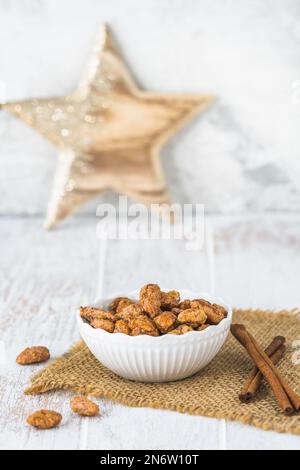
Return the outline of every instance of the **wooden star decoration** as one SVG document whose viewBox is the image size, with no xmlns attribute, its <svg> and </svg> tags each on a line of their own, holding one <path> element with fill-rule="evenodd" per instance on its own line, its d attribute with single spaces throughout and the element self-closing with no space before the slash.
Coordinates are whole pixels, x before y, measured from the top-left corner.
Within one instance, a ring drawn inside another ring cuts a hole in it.
<svg viewBox="0 0 300 470">
<path fill-rule="evenodd" d="M 166 142 L 181 127 L 209 105 L 213 98 L 206 95 L 172 94 L 159 94 L 140 91 L 115 46 L 107 26 L 103 24 L 86 72 L 75 92 L 63 97 L 44 99 L 31 99 L 24 101 L 2 104 L 1 108 L 24 121 L 60 149 L 57 169 L 45 224 L 46 228 L 51 228 L 92 198 L 109 189 L 130 197 L 147 205 L 169 203 L 169 197 L 159 157 L 159 151 Z"/>
</svg>

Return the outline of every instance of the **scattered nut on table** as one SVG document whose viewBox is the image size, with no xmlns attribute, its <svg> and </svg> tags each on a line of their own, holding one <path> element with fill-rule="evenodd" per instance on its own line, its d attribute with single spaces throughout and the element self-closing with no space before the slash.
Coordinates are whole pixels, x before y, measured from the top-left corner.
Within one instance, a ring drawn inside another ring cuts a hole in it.
<svg viewBox="0 0 300 470">
<path fill-rule="evenodd" d="M 54 411 L 50 410 L 39 410 L 41 411 L 37 411 L 30 415 L 27 419 L 27 423 L 32 426 L 38 429 L 42 429 L 44 430 L 53 428 L 58 426 L 60 423 L 62 419 L 62 415 Z"/>
<path fill-rule="evenodd" d="M 20 365 L 28 365 L 40 363 L 47 361 L 50 357 L 50 353 L 48 349 L 46 347 L 40 346 L 36 346 L 34 347 L 30 347 L 21 352 L 16 359 L 16 362 Z"/>
<path fill-rule="evenodd" d="M 109 333 L 119 333 L 131 336 L 146 335 L 156 337 L 166 334 L 181 335 L 194 331 L 201 332 L 213 325 L 217 325 L 227 317 L 227 312 L 225 308 L 219 305 L 211 303 L 204 299 L 181 299 L 178 291 L 174 290 L 167 292 L 162 291 L 157 284 L 148 284 L 141 289 L 138 301 L 131 300 L 127 297 L 119 297 L 113 300 L 107 309 L 103 308 L 81 307 L 81 316 L 84 322 L 89 323 L 94 329 L 102 329 Z"/>
<path fill-rule="evenodd" d="M 77 397 L 73 397 L 70 401 L 70 406 L 73 412 L 78 414 L 82 416 L 90 417 L 95 416 L 99 414 L 99 406 L 95 403 L 87 398 L 83 396 L 75 396 Z"/>
</svg>

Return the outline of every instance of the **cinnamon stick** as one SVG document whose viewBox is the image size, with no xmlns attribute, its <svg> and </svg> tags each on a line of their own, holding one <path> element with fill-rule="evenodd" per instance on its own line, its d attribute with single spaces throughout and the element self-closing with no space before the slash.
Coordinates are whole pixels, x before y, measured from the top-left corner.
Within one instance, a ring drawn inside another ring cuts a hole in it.
<svg viewBox="0 0 300 470">
<path fill-rule="evenodd" d="M 250 403 L 259 389 L 263 379 L 263 375 L 256 366 L 255 366 L 251 372 L 239 396 L 240 401 L 244 403 Z M 272 361 L 274 365 L 278 364 L 282 358 L 286 350 L 284 343 L 286 338 L 280 337 L 276 337 L 273 341 L 265 351 Z"/>
<path fill-rule="evenodd" d="M 285 414 L 289 416 L 300 410 L 300 398 L 283 379 L 269 357 L 267 355 L 260 347 L 250 333 L 249 334 L 244 325 L 232 325 L 231 331 L 235 338 L 243 345 L 258 368 L 270 385 L 277 400 L 280 407 L 281 407 Z"/>
</svg>

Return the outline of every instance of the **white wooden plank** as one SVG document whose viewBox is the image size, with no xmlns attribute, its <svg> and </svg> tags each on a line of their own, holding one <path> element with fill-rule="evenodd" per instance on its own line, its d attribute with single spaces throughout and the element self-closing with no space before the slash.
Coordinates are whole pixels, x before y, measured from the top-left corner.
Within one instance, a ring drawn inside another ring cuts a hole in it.
<svg viewBox="0 0 300 470">
<path fill-rule="evenodd" d="M 180 413 L 144 408 L 146 409 L 129 408 L 105 402 L 103 405 L 103 417 L 100 423 L 93 422 L 89 424 L 89 436 L 88 449 L 94 449 L 123 450 L 121 449 L 172 450 L 183 449 L 190 450 L 197 449 L 202 450 L 218 448 L 218 421 L 213 419 L 178 414 Z"/>
<path fill-rule="evenodd" d="M 209 270 L 209 276 L 210 292 L 215 295 L 216 285 L 216 257 L 215 238 L 214 227 L 207 216 L 205 227 L 205 231 L 206 237 L 205 236 L 206 244 L 206 250 L 208 262 Z M 218 446 L 219 450 L 227 450 L 227 421 L 223 419 L 218 421 Z"/>
<path fill-rule="evenodd" d="M 22 392 L 33 371 L 39 370 L 41 366 L 21 367 L 15 364 L 15 357 L 25 347 L 36 344 L 48 345 L 53 358 L 63 353 L 78 337 L 74 313 L 80 304 L 87 301 L 91 296 L 91 279 L 93 278 L 94 256 L 92 247 L 94 238 L 93 224 L 82 221 L 77 228 L 48 233 L 41 229 L 41 220 L 24 220 L 1 220 L 0 243 L 2 247 L 0 283 L 1 287 L 1 338 L 6 350 L 6 362 L 0 367 L 1 379 L 0 391 L 2 404 L 0 418 L 0 448 L 51 449 L 78 449 L 81 423 L 70 411 L 68 402 L 70 394 L 60 393 L 53 393 L 37 397 L 25 397 Z M 26 418 L 31 412 L 44 407 L 55 409 L 63 414 L 63 424 L 57 429 L 44 433 L 39 432 L 26 425 Z M 10 236 L 10 244 L 5 243 Z"/>
<path fill-rule="evenodd" d="M 251 217 L 217 218 L 213 219 L 216 236 L 216 244 L 217 288 L 218 292 L 236 306 L 241 307 L 255 307 L 275 309 L 299 307 L 300 301 L 298 281 L 299 277 L 300 261 L 299 249 L 300 243 L 300 216 L 257 216 Z M 285 434 L 280 435 L 272 432 L 267 432 L 235 423 L 227 423 L 227 445 L 229 449 L 248 449 L 252 450 L 273 449 L 300 449 L 299 437 Z"/>
<path fill-rule="evenodd" d="M 262 216 L 238 217 L 227 217 L 213 218 L 216 238 L 216 282 L 218 286 L 218 293 L 225 298 L 235 306 L 247 308 L 285 309 L 299 307 L 300 303 L 300 295 L 298 283 L 298 276 L 300 265 L 300 258 L 299 254 L 300 238 L 299 232 L 300 222 L 299 215 L 277 216 L 260 215 Z"/>
<path fill-rule="evenodd" d="M 254 428 L 250 428 L 238 423 L 227 423 L 228 432 L 227 435 L 227 442 L 228 450 L 300 450 L 300 441 L 299 436 L 269 432 Z"/>
</svg>

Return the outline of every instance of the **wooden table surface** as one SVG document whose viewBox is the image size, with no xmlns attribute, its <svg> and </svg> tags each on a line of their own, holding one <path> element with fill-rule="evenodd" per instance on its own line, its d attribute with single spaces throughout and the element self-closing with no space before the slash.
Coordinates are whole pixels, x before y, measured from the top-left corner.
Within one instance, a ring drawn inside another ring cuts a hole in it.
<svg viewBox="0 0 300 470">
<path fill-rule="evenodd" d="M 88 420 L 80 419 L 69 411 L 68 400 L 71 394 L 66 392 L 57 392 L 35 397 L 26 397 L 22 392 L 33 372 L 39 370 L 39 366 L 25 368 L 15 365 L 15 356 L 25 347 L 36 344 L 48 345 L 54 358 L 67 350 L 78 338 L 74 313 L 79 305 L 88 302 L 101 291 L 106 295 L 118 290 L 132 290 L 149 281 L 155 281 L 167 286 L 196 289 L 202 291 L 213 290 L 237 307 L 255 307 L 276 309 L 297 307 L 300 303 L 299 279 L 300 263 L 300 216 L 290 215 L 255 215 L 247 217 L 209 217 L 205 248 L 200 252 L 187 252 L 182 241 L 109 241 L 100 247 L 96 237 L 96 218 L 83 217 L 71 219 L 63 226 L 52 232 L 44 232 L 41 218 L 0 218 L 1 263 L 0 278 L 0 374 L 0 449 L 300 449 L 300 437 L 265 432 L 236 423 L 183 415 L 173 412 L 148 409 L 132 409 L 99 399 L 102 412 L 101 417 Z M 42 406 L 62 412 L 64 419 L 60 428 L 40 433 L 26 425 L 26 416 Z"/>
</svg>

